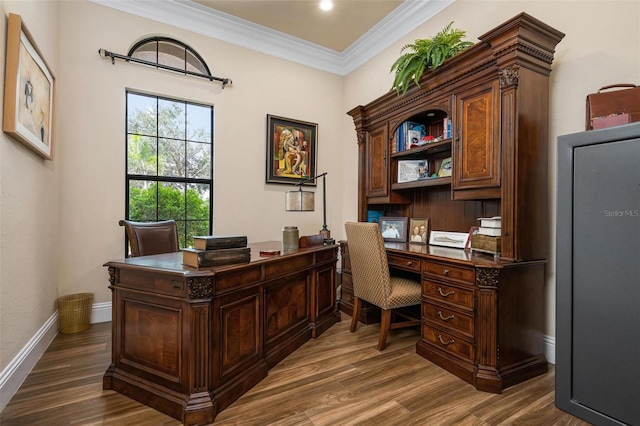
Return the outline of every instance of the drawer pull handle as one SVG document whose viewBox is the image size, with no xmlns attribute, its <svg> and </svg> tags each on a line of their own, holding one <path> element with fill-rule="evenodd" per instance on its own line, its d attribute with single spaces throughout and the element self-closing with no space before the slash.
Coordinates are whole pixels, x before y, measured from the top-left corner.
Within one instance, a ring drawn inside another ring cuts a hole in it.
<svg viewBox="0 0 640 426">
<path fill-rule="evenodd" d="M 447 346 L 456 342 L 454 341 L 456 340 L 452 339 L 447 342 L 445 342 L 440 334 L 438 334 L 438 338 L 441 344 Z"/>
<path fill-rule="evenodd" d="M 443 272 L 444 275 L 447 276 L 449 275 L 449 270 L 447 269 L 446 268 Z"/>
<path fill-rule="evenodd" d="M 453 290 L 446 293 L 444 293 L 441 287 L 438 287 L 438 291 L 441 296 L 446 297 L 451 296 L 449 295 L 453 295 L 456 293 Z"/>
<path fill-rule="evenodd" d="M 456 317 L 454 315 L 450 315 L 446 317 L 443 316 L 442 311 L 438 311 L 437 313 L 440 319 L 446 321 L 450 320 L 454 318 Z"/>
<path fill-rule="evenodd" d="M 408 266 L 412 266 L 413 264 L 413 262 L 411 261 L 407 261 L 406 265 Z"/>
</svg>

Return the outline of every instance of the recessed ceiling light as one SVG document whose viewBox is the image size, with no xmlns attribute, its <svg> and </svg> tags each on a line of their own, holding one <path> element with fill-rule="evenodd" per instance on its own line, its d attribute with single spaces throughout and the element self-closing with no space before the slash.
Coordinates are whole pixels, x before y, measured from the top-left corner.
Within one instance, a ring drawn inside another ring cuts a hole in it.
<svg viewBox="0 0 640 426">
<path fill-rule="evenodd" d="M 333 4 L 332 0 L 321 0 L 319 6 L 322 10 L 327 11 L 331 10 L 333 8 Z"/>
</svg>

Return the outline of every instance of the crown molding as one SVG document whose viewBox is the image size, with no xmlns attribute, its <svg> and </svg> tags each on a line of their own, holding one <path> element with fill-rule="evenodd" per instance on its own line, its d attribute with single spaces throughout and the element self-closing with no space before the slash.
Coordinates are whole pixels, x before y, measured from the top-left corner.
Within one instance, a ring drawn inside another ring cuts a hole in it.
<svg viewBox="0 0 640 426">
<path fill-rule="evenodd" d="M 343 76 L 348 74 L 451 4 L 456 0 L 406 0 L 399 6 L 341 53 L 254 23 L 204 6 L 189 0 L 89 0 L 94 3 L 191 31 L 216 39 L 300 64 Z"/>
</svg>

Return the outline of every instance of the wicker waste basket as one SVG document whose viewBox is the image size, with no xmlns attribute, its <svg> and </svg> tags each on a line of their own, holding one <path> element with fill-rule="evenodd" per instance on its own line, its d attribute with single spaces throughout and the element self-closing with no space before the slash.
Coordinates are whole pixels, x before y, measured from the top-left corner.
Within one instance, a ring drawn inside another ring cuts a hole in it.
<svg viewBox="0 0 640 426">
<path fill-rule="evenodd" d="M 57 299 L 59 318 L 60 332 L 66 334 L 79 332 L 90 328 L 91 313 L 94 293 L 79 293 L 60 297 Z"/>
</svg>

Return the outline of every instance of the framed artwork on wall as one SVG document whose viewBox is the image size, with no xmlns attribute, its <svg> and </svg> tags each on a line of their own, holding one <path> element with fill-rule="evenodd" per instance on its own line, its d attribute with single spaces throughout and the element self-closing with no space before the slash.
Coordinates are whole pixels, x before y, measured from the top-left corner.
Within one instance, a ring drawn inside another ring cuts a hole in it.
<svg viewBox="0 0 640 426">
<path fill-rule="evenodd" d="M 408 242 L 412 244 L 427 244 L 429 236 L 429 219 L 423 218 L 411 218 L 410 221 Z"/>
<path fill-rule="evenodd" d="M 389 242 L 407 242 L 407 229 L 408 217 L 379 217 L 379 224 L 384 241 Z"/>
<path fill-rule="evenodd" d="M 52 160 L 53 126 L 53 113 L 55 80 L 43 56 L 19 15 L 9 13 L 7 32 L 7 38 L 3 124 L 3 131 L 21 142 L 46 159 Z"/>
<path fill-rule="evenodd" d="M 296 184 L 302 179 L 316 176 L 317 126 L 318 124 L 269 115 L 267 115 L 267 154 L 266 183 L 275 183 Z M 316 186 L 315 180 L 305 185 Z"/>
</svg>

